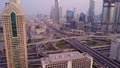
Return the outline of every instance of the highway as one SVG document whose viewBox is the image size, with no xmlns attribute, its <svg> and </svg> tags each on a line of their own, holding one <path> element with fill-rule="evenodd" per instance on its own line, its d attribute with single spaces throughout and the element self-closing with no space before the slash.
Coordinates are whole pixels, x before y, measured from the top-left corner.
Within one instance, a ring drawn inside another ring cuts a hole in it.
<svg viewBox="0 0 120 68">
<path fill-rule="evenodd" d="M 66 41 L 80 51 L 85 52 L 86 52 L 94 58 L 94 60 L 95 60 L 100 63 L 107 67 L 112 68 L 120 68 L 120 64 L 119 64 L 115 62 L 111 59 L 107 57 L 101 53 L 95 50 L 84 44 L 83 44 L 76 39 L 71 39 L 73 40 L 66 40 Z M 55 34 L 56 33 L 61 37 L 65 37 L 68 35 L 64 33 L 63 32 L 57 29 L 51 25 L 45 22 L 45 24 L 50 28 L 48 29 L 54 30 Z"/>
<path fill-rule="evenodd" d="M 112 46 L 105 46 L 101 47 L 91 47 L 94 49 L 98 51 L 107 51 L 105 50 L 110 51 L 110 47 Z"/>
<path fill-rule="evenodd" d="M 33 45 L 44 44 L 50 42 L 55 42 L 63 40 L 73 39 L 74 38 L 78 38 L 82 40 L 91 36 L 72 36 L 74 37 L 69 37 L 56 39 L 49 39 L 49 38 L 43 41 L 33 43 L 29 43 L 28 46 Z"/>
<path fill-rule="evenodd" d="M 55 42 L 63 40 L 73 39 L 86 40 L 94 38 L 100 38 L 105 39 L 106 38 L 107 40 L 107 36 L 97 36 L 89 35 L 86 35 L 82 36 L 76 36 L 66 37 L 55 39 L 51 38 L 50 39 L 48 35 L 48 39 L 47 37 L 45 40 L 38 42 L 33 43 L 29 43 L 28 46 L 32 45 L 36 45 L 43 44 L 50 42 Z M 53 34 L 52 33 L 52 35 L 53 35 Z M 51 36 L 50 35 L 50 37 L 51 37 Z"/>
<path fill-rule="evenodd" d="M 120 64 L 117 63 L 112 60 L 99 52 L 97 50 L 93 49 L 86 45 L 80 42 L 75 38 L 71 38 L 73 39 L 69 39 L 65 40 L 67 39 L 64 40 L 69 43 L 69 44 L 73 46 L 81 52 L 85 52 L 92 56 L 94 59 L 95 60 L 100 63 L 104 65 L 109 68 L 119 68 L 120 66 Z M 39 59 L 38 54 L 32 53 L 34 54 L 28 54 L 29 64 L 33 63 L 32 64 L 34 63 L 35 64 L 40 64 L 40 60 Z M 67 34 L 59 30 L 47 23 L 45 23 L 49 28 L 50 29 L 54 31 L 55 33 L 56 34 L 60 36 L 62 38 L 70 37 L 69 36 L 69 34 Z M 2 58 L 3 60 L 3 56 L 0 60 L 0 65 L 5 65 L 6 64 L 5 61 L 6 63 L 5 57 L 4 60 L 1 61 Z M 102 48 L 105 49 L 109 49 L 109 47 L 105 47 L 107 48 Z"/>
<path fill-rule="evenodd" d="M 38 58 L 42 57 L 33 51 L 33 53 L 28 53 L 28 57 L 29 61 L 28 61 L 30 65 L 39 65 L 40 63 L 40 59 Z M 6 56 L 5 55 L 1 55 L 0 58 L 0 67 L 4 68 L 8 68 L 5 66 L 7 65 L 6 62 Z M 110 50 L 110 46 L 107 46 L 103 47 L 93 48 L 96 50 L 101 51 L 107 49 L 105 50 Z M 56 52 L 60 53 L 62 51 L 60 50 L 54 52 L 56 53 Z M 33 47 L 32 50 L 34 49 Z M 51 53 L 53 53 L 52 51 Z"/>
</svg>

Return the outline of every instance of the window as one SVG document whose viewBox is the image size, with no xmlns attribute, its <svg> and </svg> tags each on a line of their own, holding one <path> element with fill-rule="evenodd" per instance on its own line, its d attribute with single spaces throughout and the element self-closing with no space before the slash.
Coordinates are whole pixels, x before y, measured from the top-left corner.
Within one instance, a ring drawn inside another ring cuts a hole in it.
<svg viewBox="0 0 120 68">
<path fill-rule="evenodd" d="M 12 28 L 12 33 L 13 37 L 17 37 L 17 33 L 16 22 L 16 15 L 13 11 L 11 14 L 11 18 Z"/>
</svg>

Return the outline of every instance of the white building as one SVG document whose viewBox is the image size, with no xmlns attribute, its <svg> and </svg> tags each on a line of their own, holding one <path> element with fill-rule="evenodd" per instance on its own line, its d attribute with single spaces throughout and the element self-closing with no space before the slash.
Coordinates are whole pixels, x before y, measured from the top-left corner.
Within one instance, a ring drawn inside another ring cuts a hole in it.
<svg viewBox="0 0 120 68">
<path fill-rule="evenodd" d="M 116 60 L 120 62 L 120 37 L 119 39 L 117 38 L 116 40 L 112 42 L 111 47 L 110 56 L 111 58 Z"/>
<path fill-rule="evenodd" d="M 42 67 L 45 68 L 92 68 L 93 62 L 93 58 L 87 54 L 86 53 L 82 54 L 77 51 L 73 52 L 68 52 L 53 54 L 51 54 L 47 57 L 41 59 Z"/>
</svg>

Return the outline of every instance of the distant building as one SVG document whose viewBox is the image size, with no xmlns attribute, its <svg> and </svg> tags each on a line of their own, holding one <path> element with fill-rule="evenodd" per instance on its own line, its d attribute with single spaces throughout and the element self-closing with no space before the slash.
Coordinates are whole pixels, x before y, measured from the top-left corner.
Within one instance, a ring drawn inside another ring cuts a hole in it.
<svg viewBox="0 0 120 68">
<path fill-rule="evenodd" d="M 90 5 L 88 13 L 88 22 L 94 22 L 95 9 L 95 1 L 94 0 L 90 0 Z"/>
<path fill-rule="evenodd" d="M 57 23 L 59 23 L 59 4 L 58 0 L 55 0 L 55 23 L 59 24 Z"/>
<path fill-rule="evenodd" d="M 83 30 L 71 29 L 69 30 L 66 31 L 66 33 L 73 35 L 77 35 L 75 36 L 79 35 L 77 36 L 84 35 L 84 31 Z"/>
<path fill-rule="evenodd" d="M 103 2 L 103 7 L 104 5 L 102 12 L 102 31 L 106 32 L 106 31 L 107 27 L 107 24 L 106 26 L 107 23 L 107 19 L 106 21 L 107 17 L 108 7 L 105 6 L 108 6 L 108 3 L 104 2 L 106 3 Z M 107 31 L 109 31 L 109 32 L 113 31 L 113 25 L 115 22 L 115 7 L 111 7 L 110 10 L 110 19 L 108 25 L 108 30 Z M 114 4 L 110 4 L 114 6 L 116 5 Z"/>
<path fill-rule="evenodd" d="M 117 10 L 118 8 L 117 14 L 118 12 L 117 19 L 116 21 L 120 23 L 120 1 L 117 6 L 118 6 Z"/>
<path fill-rule="evenodd" d="M 48 57 L 42 58 L 41 62 L 42 64 L 42 68 L 92 68 L 93 62 L 93 58 L 87 54 L 82 54 L 77 51 L 73 52 L 66 52 L 64 53 L 50 54 Z"/>
<path fill-rule="evenodd" d="M 55 0 L 55 4 L 54 7 L 51 8 L 50 17 L 51 20 L 52 18 L 53 25 L 57 27 L 58 26 L 60 22 L 60 18 L 62 18 L 62 7 L 59 7 L 59 3 L 58 0 Z"/>
<path fill-rule="evenodd" d="M 27 23 L 27 36 L 30 38 L 40 38 L 41 37 L 41 33 L 42 35 L 46 30 L 46 25 L 42 23 L 42 21 L 39 23 L 38 23 L 34 21 L 32 22 Z"/>
<path fill-rule="evenodd" d="M 116 2 L 111 4 L 110 13 L 110 19 L 108 27 L 108 31 L 113 32 L 119 32 L 120 34 L 120 2 Z M 108 6 L 108 3 L 104 2 L 106 3 L 103 3 L 104 8 L 103 6 L 102 20 L 102 30 L 103 32 L 106 28 L 106 21 L 107 15 L 108 7 L 105 6 Z"/>
<path fill-rule="evenodd" d="M 107 8 L 106 6 L 108 6 L 108 3 L 103 3 L 103 7 L 104 5 L 105 7 L 104 6 L 103 8 L 102 12 L 103 10 L 102 15 L 102 22 L 105 23 L 106 23 L 106 19 L 108 7 Z M 113 23 L 114 23 L 115 19 L 115 7 L 111 7 L 110 14 L 110 24 Z M 113 4 L 114 6 L 116 5 L 114 4 Z"/>
<path fill-rule="evenodd" d="M 92 23 L 86 22 L 85 21 L 83 28 L 84 31 L 87 32 L 91 32 L 92 30 Z"/>
<path fill-rule="evenodd" d="M 0 17 L 0 33 L 3 33 L 2 21 L 2 17 Z"/>
<path fill-rule="evenodd" d="M 55 10 L 53 6 L 51 9 L 50 17 L 52 20 L 54 24 L 55 21 Z"/>
<path fill-rule="evenodd" d="M 76 8 L 73 8 L 74 15 L 74 19 L 77 20 L 77 15 Z"/>
<path fill-rule="evenodd" d="M 2 17 L 0 15 L 0 26 L 2 26 Z"/>
<path fill-rule="evenodd" d="M 73 19 L 74 19 L 74 12 L 70 10 L 67 10 L 66 12 L 66 16 L 67 22 Z"/>
<path fill-rule="evenodd" d="M 118 38 L 112 42 L 111 47 L 110 53 L 110 57 L 115 60 L 120 62 L 120 38 Z"/>
<path fill-rule="evenodd" d="M 97 14 L 99 15 L 95 15 L 95 17 L 94 21 L 97 22 L 101 22 L 102 20 L 102 14 Z"/>
<path fill-rule="evenodd" d="M 85 22 L 86 20 L 86 15 L 84 13 L 80 13 L 79 20 L 80 21 Z"/>
<path fill-rule="evenodd" d="M 66 13 L 66 20 L 67 22 L 66 27 L 70 28 L 71 29 L 77 29 L 77 23 L 74 19 L 74 11 L 70 10 L 67 10 Z"/>
<path fill-rule="evenodd" d="M 62 18 L 62 7 L 60 5 L 59 12 L 59 18 Z"/>
<path fill-rule="evenodd" d="M 120 2 L 116 2 L 115 5 L 116 5 L 115 8 L 116 8 L 115 13 L 115 25 L 114 23 L 115 27 L 115 31 L 120 33 Z"/>
</svg>

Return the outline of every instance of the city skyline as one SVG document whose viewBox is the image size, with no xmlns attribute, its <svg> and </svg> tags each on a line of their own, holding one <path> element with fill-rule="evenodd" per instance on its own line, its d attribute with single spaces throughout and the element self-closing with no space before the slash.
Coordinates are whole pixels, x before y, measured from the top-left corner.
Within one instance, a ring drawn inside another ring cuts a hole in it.
<svg viewBox="0 0 120 68">
<path fill-rule="evenodd" d="M 48 1 L 44 0 L 40 0 L 32 1 L 26 0 L 24 1 L 22 0 L 22 6 L 24 10 L 26 15 L 31 15 L 41 13 L 45 14 L 49 14 L 50 15 L 51 6 L 52 7 L 54 7 L 54 0 L 46 0 Z M 64 0 L 66 1 L 59 0 L 59 4 L 62 8 L 64 16 L 66 12 L 66 10 L 70 9 L 71 10 L 74 8 L 76 8 L 77 13 L 80 14 L 82 12 L 86 13 L 87 15 L 89 6 L 89 0 L 80 1 L 78 0 L 74 1 Z M 102 11 L 102 1 L 100 0 L 95 0 L 95 12 L 96 14 L 100 14 Z M 1 0 L 0 2 L 0 6 L 2 10 L 0 10 L 0 14 L 1 14 L 4 7 L 4 5 L 7 1 L 8 3 L 8 0 Z M 34 7 L 34 11 L 33 9 Z M 44 6 L 46 7 L 43 7 Z"/>
<path fill-rule="evenodd" d="M 120 66 L 120 13 L 120 0 L 74 0 L 76 1 L 70 0 L 30 0 L 0 0 L 0 54 L 0 68 L 119 68 Z"/>
</svg>

